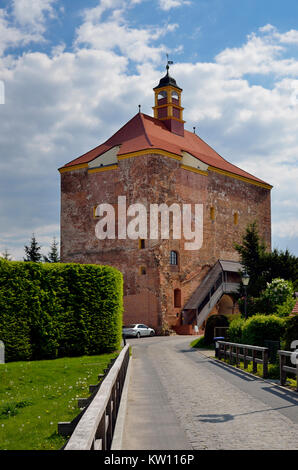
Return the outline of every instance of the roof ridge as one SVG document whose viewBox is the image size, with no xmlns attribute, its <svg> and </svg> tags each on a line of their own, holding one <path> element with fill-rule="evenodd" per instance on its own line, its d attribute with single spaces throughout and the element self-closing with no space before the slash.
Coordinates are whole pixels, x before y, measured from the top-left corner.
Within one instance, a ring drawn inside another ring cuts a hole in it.
<svg viewBox="0 0 298 470">
<path fill-rule="evenodd" d="M 139 113 L 141 118 L 141 122 L 144 130 L 145 136 L 146 139 L 151 147 L 153 146 L 153 145 L 150 139 L 146 130 L 145 124 L 144 121 L 144 117 L 143 113 Z"/>
<path fill-rule="evenodd" d="M 111 140 L 126 127 L 130 125 L 129 124 L 141 113 L 138 113 L 135 115 L 128 121 L 119 129 L 111 136 L 103 143 L 106 144 Z"/>
</svg>

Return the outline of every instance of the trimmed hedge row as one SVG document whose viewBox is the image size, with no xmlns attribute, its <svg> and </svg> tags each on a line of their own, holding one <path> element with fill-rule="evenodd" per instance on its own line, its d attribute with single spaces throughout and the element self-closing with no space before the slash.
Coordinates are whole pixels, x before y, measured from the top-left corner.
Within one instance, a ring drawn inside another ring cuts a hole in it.
<svg viewBox="0 0 298 470">
<path fill-rule="evenodd" d="M 66 356 L 89 355 L 110 352 L 119 348 L 121 340 L 123 301 L 123 281 L 122 274 L 117 270 L 109 266 L 75 264 L 16 262 L 0 260 L 0 340 L 4 341 L 6 360 L 11 361 L 19 360 L 46 359 Z"/>
<path fill-rule="evenodd" d="M 228 340 L 232 342 L 236 342 L 244 344 L 249 344 L 259 346 L 265 346 L 265 340 L 281 341 L 281 347 L 287 350 L 291 350 L 291 345 L 292 341 L 298 340 L 298 315 L 284 317 L 280 317 L 276 315 L 267 315 L 259 314 L 253 316 L 246 320 L 242 318 L 236 318 L 230 322 L 228 333 Z"/>
</svg>

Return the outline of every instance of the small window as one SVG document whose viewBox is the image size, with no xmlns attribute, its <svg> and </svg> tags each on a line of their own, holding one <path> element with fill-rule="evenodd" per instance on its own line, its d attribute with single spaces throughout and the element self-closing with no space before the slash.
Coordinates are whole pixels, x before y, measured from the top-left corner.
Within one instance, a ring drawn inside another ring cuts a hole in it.
<svg viewBox="0 0 298 470">
<path fill-rule="evenodd" d="M 170 254 L 170 264 L 173 265 L 178 265 L 178 255 L 176 251 L 171 251 Z"/>
<path fill-rule="evenodd" d="M 233 215 L 234 223 L 234 225 L 238 225 L 239 220 L 239 216 L 238 213 L 235 212 Z"/>
<path fill-rule="evenodd" d="M 139 239 L 139 249 L 144 249 L 145 247 L 145 240 L 143 239 Z"/>
<path fill-rule="evenodd" d="M 140 268 L 140 274 L 142 275 L 146 275 L 146 267 L 142 266 Z"/>
<path fill-rule="evenodd" d="M 181 290 L 179 289 L 175 289 L 174 292 L 174 307 L 180 308 L 181 306 Z"/>
<path fill-rule="evenodd" d="M 160 91 L 158 95 L 158 100 L 161 99 L 167 98 L 167 93 L 164 89 L 163 91 Z"/>
<path fill-rule="evenodd" d="M 212 221 L 215 220 L 215 209 L 216 208 L 212 207 L 210 209 L 210 218 Z"/>
</svg>

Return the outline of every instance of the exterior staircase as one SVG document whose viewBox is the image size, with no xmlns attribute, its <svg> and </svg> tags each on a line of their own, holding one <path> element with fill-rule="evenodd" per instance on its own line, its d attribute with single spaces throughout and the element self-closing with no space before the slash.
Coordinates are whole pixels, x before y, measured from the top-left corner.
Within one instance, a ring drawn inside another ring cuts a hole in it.
<svg viewBox="0 0 298 470">
<path fill-rule="evenodd" d="M 231 261 L 218 260 L 210 270 L 184 307 L 184 311 L 185 323 L 189 325 L 194 320 L 193 316 L 195 311 L 197 327 L 200 327 L 207 318 L 212 310 L 224 294 L 237 293 L 241 281 L 241 277 L 240 273 L 243 268 L 239 262 Z"/>
</svg>

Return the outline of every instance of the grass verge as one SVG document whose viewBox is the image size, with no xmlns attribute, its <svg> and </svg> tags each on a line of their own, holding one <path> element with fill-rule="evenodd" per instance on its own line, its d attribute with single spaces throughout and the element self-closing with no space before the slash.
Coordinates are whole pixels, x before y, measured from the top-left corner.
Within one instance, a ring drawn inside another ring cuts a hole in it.
<svg viewBox="0 0 298 470">
<path fill-rule="evenodd" d="M 59 421 L 71 421 L 80 411 L 77 405 L 77 398 L 90 396 L 89 385 L 98 383 L 98 374 L 102 373 L 112 358 L 116 357 L 118 352 L 94 356 L 87 356 L 28 362 L 14 362 L 0 365 L 0 450 L 56 450 L 61 448 L 67 440 L 57 433 L 57 426 Z"/>
<path fill-rule="evenodd" d="M 205 343 L 205 339 L 204 336 L 199 337 L 201 338 L 196 339 L 190 343 L 190 346 L 196 348 L 209 349 L 213 350 L 215 349 L 214 344 L 209 344 L 209 345 Z"/>
</svg>

